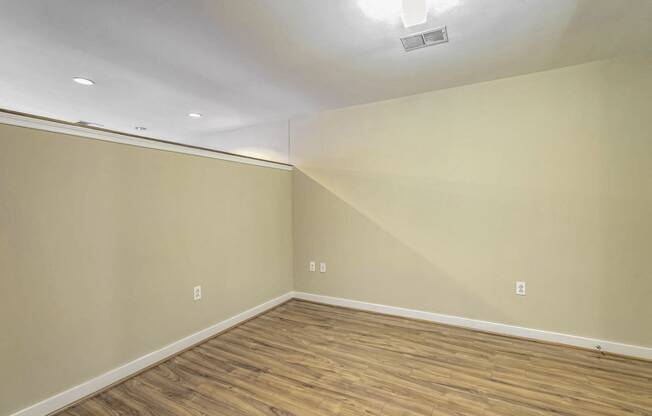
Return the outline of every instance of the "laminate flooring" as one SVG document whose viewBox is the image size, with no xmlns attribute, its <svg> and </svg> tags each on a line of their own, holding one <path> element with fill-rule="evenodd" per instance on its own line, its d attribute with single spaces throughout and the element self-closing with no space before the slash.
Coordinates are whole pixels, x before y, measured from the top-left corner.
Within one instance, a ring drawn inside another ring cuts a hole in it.
<svg viewBox="0 0 652 416">
<path fill-rule="evenodd" d="M 324 415 L 535 416 L 547 415 L 602 416 L 652 415 L 652 362 L 420 321 L 359 311 L 296 300 L 295 299 L 203 343 L 58 414 L 62 416 L 113 415 L 144 415 L 169 416 L 229 415 L 320 416 Z"/>
</svg>

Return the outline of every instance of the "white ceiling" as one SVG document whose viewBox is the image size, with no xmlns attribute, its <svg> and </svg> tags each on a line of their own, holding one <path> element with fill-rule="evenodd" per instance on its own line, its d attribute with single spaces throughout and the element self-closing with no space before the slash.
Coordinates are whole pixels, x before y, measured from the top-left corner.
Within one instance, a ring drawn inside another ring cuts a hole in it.
<svg viewBox="0 0 652 416">
<path fill-rule="evenodd" d="M 431 0 L 428 23 L 405 30 L 395 9 L 398 0 L 0 0 L 0 107 L 74 122 L 84 120 L 103 124 L 106 128 L 134 133 L 134 126 L 147 126 L 146 136 L 221 149 L 224 131 L 291 118 L 313 112 L 629 54 L 652 51 L 652 0 Z M 399 36 L 446 24 L 451 42 L 407 53 L 403 51 Z M 96 81 L 96 86 L 84 87 L 71 82 L 73 76 L 86 76 Z M 192 110 L 204 114 L 202 119 L 191 119 L 185 115 Z M 383 20 L 382 11 L 390 12 Z"/>
</svg>

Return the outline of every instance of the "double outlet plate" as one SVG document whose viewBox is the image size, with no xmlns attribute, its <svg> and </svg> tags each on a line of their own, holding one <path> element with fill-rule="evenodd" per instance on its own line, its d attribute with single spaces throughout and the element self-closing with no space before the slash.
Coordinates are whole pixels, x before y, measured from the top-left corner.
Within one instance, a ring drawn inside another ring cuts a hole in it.
<svg viewBox="0 0 652 416">
<path fill-rule="evenodd" d="M 309 272 L 315 272 L 316 270 L 316 263 L 315 261 L 311 261 L 309 264 L 309 269 L 308 267 Z M 326 267 L 326 263 L 324 262 L 320 262 L 319 265 L 319 270 L 321 273 L 325 273 L 327 269 Z"/>
</svg>

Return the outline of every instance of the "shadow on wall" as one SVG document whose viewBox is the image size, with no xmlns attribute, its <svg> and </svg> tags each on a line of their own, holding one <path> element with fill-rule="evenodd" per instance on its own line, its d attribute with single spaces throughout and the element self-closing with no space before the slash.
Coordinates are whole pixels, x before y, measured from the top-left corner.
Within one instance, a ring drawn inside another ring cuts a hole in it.
<svg viewBox="0 0 652 416">
<path fill-rule="evenodd" d="M 613 60 L 608 60 L 321 113 L 291 122 L 292 158 L 294 165 L 294 204 L 295 286 L 300 290 L 644 346 L 652 346 L 652 289 L 650 248 L 652 244 L 652 153 L 650 103 L 652 99 L 652 58 L 648 54 Z M 330 262 L 327 275 L 307 274 L 305 264 L 312 258 Z M 527 296 L 515 295 L 515 281 L 526 281 Z"/>
<path fill-rule="evenodd" d="M 436 251 L 425 253 L 404 239 L 400 238 L 381 222 L 372 218 L 303 171 L 294 169 L 294 232 L 295 290 L 403 307 L 440 312 L 480 319 L 488 314 L 498 321 L 509 321 L 509 317 L 479 296 L 463 281 L 457 279 L 454 271 L 437 262 L 438 256 L 446 254 Z M 328 270 L 326 274 L 308 272 L 307 264 L 311 260 L 328 262 Z"/>
<path fill-rule="evenodd" d="M 649 267 L 649 261 L 622 252 L 622 248 L 604 235 L 606 225 L 617 238 L 631 233 L 637 220 L 617 220 L 617 216 L 604 217 L 605 210 L 620 211 L 626 201 L 614 196 L 563 189 L 522 188 L 497 184 L 439 182 L 431 179 L 355 171 L 296 168 L 294 172 L 294 270 L 296 290 L 389 305 L 640 345 L 649 345 L 650 332 L 642 329 L 636 317 L 648 311 L 643 301 L 650 285 L 643 282 L 639 292 L 633 291 L 628 276 L 620 276 L 615 270 L 638 264 L 637 269 Z M 310 260 L 328 262 L 327 274 L 308 272 L 307 265 Z M 527 280 L 527 296 L 516 296 L 514 286 L 517 280 Z M 630 211 L 640 213 L 651 207 L 649 201 L 641 200 Z M 605 257 L 605 247 L 611 247 L 611 257 Z M 637 241 L 648 238 L 638 232 Z M 605 302 L 606 295 L 613 302 Z"/>
</svg>

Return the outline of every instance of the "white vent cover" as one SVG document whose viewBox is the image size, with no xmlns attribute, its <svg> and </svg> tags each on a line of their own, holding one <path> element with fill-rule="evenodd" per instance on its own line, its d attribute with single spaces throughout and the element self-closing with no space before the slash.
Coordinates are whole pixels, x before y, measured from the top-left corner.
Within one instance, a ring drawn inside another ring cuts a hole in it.
<svg viewBox="0 0 652 416">
<path fill-rule="evenodd" d="M 440 27 L 442 28 L 435 29 L 420 33 L 401 38 L 402 43 L 407 53 L 408 52 L 417 49 L 442 43 L 448 42 L 448 37 L 446 27 Z"/>
</svg>

